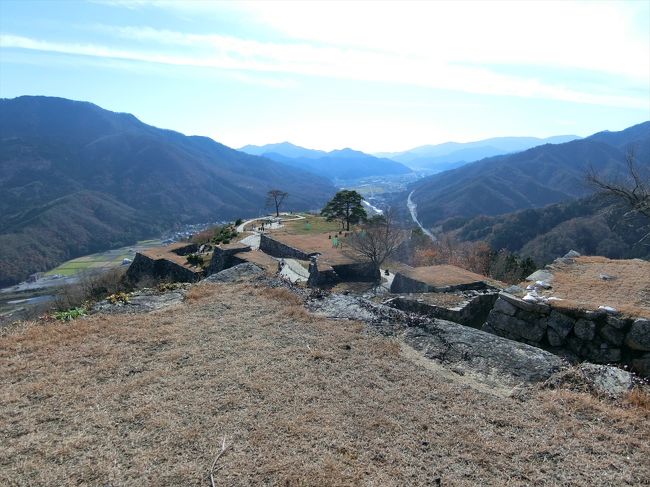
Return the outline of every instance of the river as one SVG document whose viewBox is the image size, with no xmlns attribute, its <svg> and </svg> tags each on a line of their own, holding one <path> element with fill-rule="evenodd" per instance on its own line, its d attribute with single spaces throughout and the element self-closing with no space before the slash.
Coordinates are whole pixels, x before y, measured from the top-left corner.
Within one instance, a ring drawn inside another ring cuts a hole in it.
<svg viewBox="0 0 650 487">
<path fill-rule="evenodd" d="M 416 223 L 421 230 L 434 241 L 438 240 L 432 233 L 421 224 L 417 217 L 417 204 L 413 202 L 412 197 L 415 191 L 413 190 L 408 196 L 407 202 L 407 206 L 410 212 L 412 220 Z"/>
</svg>

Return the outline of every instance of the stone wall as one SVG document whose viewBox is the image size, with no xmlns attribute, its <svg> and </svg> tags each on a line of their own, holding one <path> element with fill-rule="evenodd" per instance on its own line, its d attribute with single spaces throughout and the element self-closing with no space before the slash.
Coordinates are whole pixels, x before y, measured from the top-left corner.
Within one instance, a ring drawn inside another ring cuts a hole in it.
<svg viewBox="0 0 650 487">
<path fill-rule="evenodd" d="M 403 311 L 412 312 L 431 317 L 448 320 L 457 323 L 474 328 L 480 329 L 484 324 L 498 297 L 498 293 L 493 292 L 491 293 L 477 294 L 472 296 L 467 296 L 466 300 L 456 306 L 450 307 L 439 306 L 415 299 L 411 299 L 404 297 L 397 297 L 390 300 L 385 304 Z"/>
<path fill-rule="evenodd" d="M 650 377 L 650 320 L 630 318 L 609 314 L 603 310 L 589 311 L 574 309 L 559 309 L 540 303 L 530 303 L 502 291 L 481 330 L 507 338 L 537 346 L 576 361 L 586 360 L 596 363 L 620 363 L 629 365 L 642 376 Z"/>
<path fill-rule="evenodd" d="M 198 244 L 193 243 L 189 243 L 186 245 L 172 250 L 172 252 L 178 255 L 183 256 L 189 255 L 189 254 L 197 252 L 199 248 Z"/>
<path fill-rule="evenodd" d="M 280 242 L 264 234 L 260 234 L 260 250 L 271 256 L 279 258 L 290 258 L 300 260 L 310 260 L 310 257 L 316 254 L 308 254 L 305 252 Z"/>
<path fill-rule="evenodd" d="M 438 292 L 443 293 L 448 292 L 478 290 L 479 291 L 492 289 L 496 290 L 483 281 L 479 281 L 454 285 L 437 287 L 409 277 L 403 274 L 398 272 L 395 276 L 391 285 L 390 292 L 395 294 L 418 293 Z"/>
<path fill-rule="evenodd" d="M 174 282 L 195 282 L 201 279 L 203 273 L 193 271 L 181 265 L 166 259 L 154 259 L 137 252 L 135 258 L 127 270 L 126 277 L 133 282 L 137 282 L 144 278 L 149 278 L 167 280 Z"/>
<path fill-rule="evenodd" d="M 242 259 L 235 257 L 235 254 L 251 251 L 251 247 L 246 245 L 239 245 L 237 246 L 233 245 L 226 248 L 223 248 L 219 246 L 215 246 L 208 271 L 209 275 L 217 273 L 244 262 Z"/>
<path fill-rule="evenodd" d="M 370 262 L 363 262 L 361 263 L 335 264 L 332 267 L 341 280 L 348 281 L 379 281 L 381 277 L 380 271 L 374 267 Z"/>
<path fill-rule="evenodd" d="M 339 277 L 332 267 L 323 263 L 319 263 L 315 257 L 310 260 L 309 271 L 309 278 L 306 284 L 310 287 L 324 287 L 333 285 L 340 280 Z"/>
</svg>

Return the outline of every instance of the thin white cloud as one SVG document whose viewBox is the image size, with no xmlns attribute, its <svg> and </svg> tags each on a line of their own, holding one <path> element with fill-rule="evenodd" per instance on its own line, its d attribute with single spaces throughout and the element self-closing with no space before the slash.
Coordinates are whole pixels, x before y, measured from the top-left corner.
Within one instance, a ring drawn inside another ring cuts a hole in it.
<svg viewBox="0 0 650 487">
<path fill-rule="evenodd" d="M 262 42 L 217 34 L 205 35 L 192 34 L 147 28 L 122 27 L 118 28 L 105 27 L 104 30 L 127 39 L 138 41 L 145 47 L 138 49 L 122 49 L 97 45 L 46 41 L 8 34 L 0 35 L 0 46 L 96 57 L 180 66 L 189 66 L 255 72 L 279 73 L 349 79 L 353 80 L 402 84 L 471 93 L 549 99 L 580 103 L 636 108 L 647 108 L 650 104 L 649 99 L 607 92 L 588 93 L 560 85 L 552 85 L 538 80 L 500 74 L 484 68 L 456 65 L 414 54 L 408 56 L 368 50 L 315 45 L 304 42 L 296 43 L 280 43 Z"/>
<path fill-rule="evenodd" d="M 240 1 L 236 2 L 131 0 L 119 2 L 132 8 L 162 8 L 188 15 L 193 14 L 202 18 L 220 18 L 225 13 L 237 14 L 248 23 L 252 22 L 266 29 L 271 28 L 285 37 L 345 48 L 360 48 L 402 55 L 414 55 L 439 63 L 505 64 L 589 70 L 623 76 L 650 83 L 650 4 L 646 1 L 550 1 L 546 0 L 508 1 L 388 1 L 380 2 L 358 1 L 335 2 L 329 1 Z"/>
</svg>

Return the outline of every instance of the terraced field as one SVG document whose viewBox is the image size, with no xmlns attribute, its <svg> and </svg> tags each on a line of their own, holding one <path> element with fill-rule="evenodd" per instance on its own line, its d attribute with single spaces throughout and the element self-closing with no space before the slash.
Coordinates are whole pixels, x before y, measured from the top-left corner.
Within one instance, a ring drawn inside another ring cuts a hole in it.
<svg viewBox="0 0 650 487">
<path fill-rule="evenodd" d="M 120 266 L 125 258 L 134 259 L 135 253 L 147 248 L 161 246 L 162 244 L 160 240 L 147 240 L 141 241 L 134 245 L 108 251 L 89 255 L 67 261 L 44 274 L 47 276 L 58 275 L 69 276 L 73 276 L 83 271 L 90 270 L 108 269 Z"/>
</svg>

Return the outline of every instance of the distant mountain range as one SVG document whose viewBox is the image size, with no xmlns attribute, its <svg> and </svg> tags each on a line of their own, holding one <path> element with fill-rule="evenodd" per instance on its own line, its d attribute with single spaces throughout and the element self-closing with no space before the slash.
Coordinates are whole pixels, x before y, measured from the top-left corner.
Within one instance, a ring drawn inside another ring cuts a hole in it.
<svg viewBox="0 0 650 487">
<path fill-rule="evenodd" d="M 546 138 L 526 137 L 499 137 L 464 143 L 449 142 L 435 145 L 426 145 L 402 152 L 373 154 L 378 157 L 384 157 L 402 163 L 415 170 L 423 170 L 431 172 L 440 172 L 462 166 L 462 165 L 488 157 L 522 151 L 539 145 L 564 143 L 581 138 L 574 135 L 563 135 Z"/>
<path fill-rule="evenodd" d="M 320 209 L 336 190 L 329 181 L 297 168 L 234 150 L 205 137 L 188 136 L 144 124 L 130 114 L 110 112 L 92 104 L 59 98 L 27 97 L 0 100 L 0 286 L 13 283 L 33 272 L 44 270 L 70 258 L 120 245 L 126 245 L 178 223 L 211 221 L 258 215 L 264 209 L 267 190 L 278 188 L 290 193 L 283 208 L 289 210 Z"/>
<path fill-rule="evenodd" d="M 238 149 L 244 152 L 263 157 L 311 172 L 316 175 L 326 177 L 333 181 L 356 179 L 373 176 L 381 176 L 407 174 L 413 172 L 407 166 L 389 159 L 377 157 L 347 148 L 328 152 L 303 148 L 287 142 L 258 146 L 248 145 Z"/>
<path fill-rule="evenodd" d="M 650 165 L 650 122 L 645 122 L 619 132 L 602 132 L 586 138 L 561 144 L 547 144 L 513 154 L 489 158 L 419 180 L 409 188 L 413 193 L 412 200 L 416 203 L 419 218 L 426 227 L 433 227 L 452 217 L 470 217 L 480 215 L 498 215 L 528 208 L 535 208 L 588 195 L 594 190 L 586 184 L 585 174 L 590 166 L 605 176 L 619 177 L 625 173 L 625 153 L 628 148 L 634 148 L 639 165 Z"/>
</svg>

